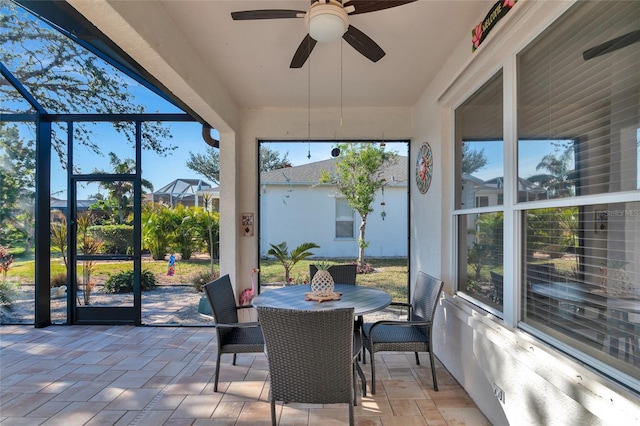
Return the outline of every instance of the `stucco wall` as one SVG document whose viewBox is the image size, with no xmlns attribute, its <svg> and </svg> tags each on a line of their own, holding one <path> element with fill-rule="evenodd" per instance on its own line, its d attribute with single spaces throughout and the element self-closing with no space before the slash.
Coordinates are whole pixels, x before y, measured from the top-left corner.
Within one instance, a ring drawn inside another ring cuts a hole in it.
<svg viewBox="0 0 640 426">
<path fill-rule="evenodd" d="M 508 309 L 506 301 L 504 320 L 496 317 L 455 296 L 454 267 L 456 257 L 452 246 L 455 236 L 451 215 L 453 208 L 453 110 L 469 95 L 504 65 L 506 78 L 515 71 L 514 53 L 531 40 L 572 4 L 568 1 L 548 2 L 519 1 L 509 16 L 499 23 L 481 48 L 472 55 L 470 37 L 465 37 L 424 93 L 414 111 L 414 143 L 411 150 L 413 162 L 420 142 L 431 143 L 435 159 L 433 184 L 427 194 L 421 195 L 412 187 L 412 249 L 411 253 L 412 271 L 424 270 L 445 280 L 445 296 L 436 317 L 435 355 L 462 385 L 494 425 L 543 425 L 638 424 L 640 420 L 640 400 L 637 395 L 520 329 L 517 320 L 517 295 L 505 292 L 505 298 L 512 306 Z M 499 402 L 492 391 L 494 383 L 505 391 L 505 403 Z M 443 226 L 425 226 L 425 223 L 438 223 Z M 509 123 L 504 132 L 514 131 Z M 505 105 L 506 121 L 510 119 Z"/>
</svg>

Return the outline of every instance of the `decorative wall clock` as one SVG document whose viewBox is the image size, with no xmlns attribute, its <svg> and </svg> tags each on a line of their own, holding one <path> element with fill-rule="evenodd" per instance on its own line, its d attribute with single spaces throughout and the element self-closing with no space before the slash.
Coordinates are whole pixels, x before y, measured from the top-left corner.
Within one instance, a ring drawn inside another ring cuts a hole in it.
<svg viewBox="0 0 640 426">
<path fill-rule="evenodd" d="M 430 187 L 433 170 L 433 157 L 432 150 L 429 144 L 425 142 L 421 146 L 418 152 L 416 167 L 416 183 L 419 190 L 422 194 L 426 193 Z"/>
</svg>

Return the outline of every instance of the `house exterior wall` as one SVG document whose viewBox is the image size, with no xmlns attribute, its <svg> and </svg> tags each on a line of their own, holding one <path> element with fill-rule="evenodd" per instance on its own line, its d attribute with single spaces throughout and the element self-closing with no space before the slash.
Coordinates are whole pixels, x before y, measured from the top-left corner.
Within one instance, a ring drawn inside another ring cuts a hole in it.
<svg viewBox="0 0 640 426">
<path fill-rule="evenodd" d="M 336 198 L 336 189 L 332 186 L 304 186 L 262 185 L 260 193 L 260 237 L 261 257 L 266 257 L 271 244 L 278 244 L 285 240 L 290 250 L 305 242 L 317 243 L 321 248 L 311 250 L 316 258 L 341 258 L 355 260 L 358 256 L 358 228 L 361 222 L 358 214 L 354 213 L 354 238 L 335 238 Z M 385 220 L 381 219 L 380 193 L 375 200 L 373 213 L 368 214 L 365 239 L 370 243 L 364 254 L 368 257 L 406 257 L 408 253 L 407 235 L 406 194 L 406 187 L 386 187 L 385 192 Z"/>
<path fill-rule="evenodd" d="M 265 108 L 244 110 L 242 114 L 241 127 L 235 135 L 233 146 L 229 146 L 226 151 L 221 149 L 221 155 L 232 156 L 231 151 L 235 151 L 234 158 L 242 159 L 242 168 L 233 163 L 238 201 L 234 206 L 237 216 L 244 212 L 254 212 L 256 224 L 262 219 L 257 215 L 259 210 L 259 179 L 257 172 L 258 142 L 266 140 L 306 140 L 309 136 L 309 111 L 302 109 Z M 337 108 L 320 108 L 311 110 L 311 140 L 326 140 L 326 135 L 333 135 L 342 140 L 376 140 L 383 132 L 388 140 L 410 140 L 412 124 L 412 108 L 392 107 L 380 108 Z M 258 232 L 252 237 L 241 236 L 239 228 L 226 230 L 227 234 L 223 236 L 224 206 L 227 201 L 222 190 L 229 190 L 224 182 L 221 186 L 221 248 L 227 243 L 237 243 L 237 264 L 225 266 L 234 267 L 240 277 L 248 276 L 248 272 L 259 263 L 258 241 L 260 237 Z M 251 286 L 248 279 L 237 283 L 236 293 Z M 221 252 L 221 270 L 223 269 L 222 257 L 226 254 Z M 295 246 L 294 242 L 288 242 L 289 247 Z M 339 123 L 342 114 L 344 124 Z M 221 157 L 221 167 L 225 166 Z M 282 242 L 281 238 L 276 243 Z"/>
<path fill-rule="evenodd" d="M 501 319 L 455 295 L 455 225 L 452 220 L 454 185 L 454 129 L 453 110 L 501 67 L 508 82 L 516 73 L 515 54 L 572 5 L 572 1 L 546 2 L 519 1 L 511 13 L 498 24 L 482 46 L 472 56 L 470 37 L 464 39 L 423 94 L 415 109 L 414 142 L 429 141 L 435 158 L 433 181 L 429 192 L 422 197 L 412 186 L 411 253 L 412 282 L 418 269 L 441 276 L 445 282 L 445 294 L 436 316 L 434 344 L 436 356 L 462 385 L 493 424 L 499 425 L 638 424 L 640 420 L 640 400 L 637 394 L 527 333 L 527 327 L 517 321 L 518 297 L 509 286 L 505 288 L 505 310 Z M 515 138 L 513 103 L 505 102 L 505 137 Z M 494 395 L 494 383 L 505 391 L 505 403 L 499 402 Z M 505 251 L 505 270 L 512 268 L 516 260 L 512 253 Z M 505 87 L 505 99 L 515 99 L 515 87 Z M 415 156 L 420 144 L 414 143 L 411 149 L 411 159 Z M 425 223 L 437 223 L 442 226 L 424 226 Z M 605 372 L 608 366 L 600 366 Z"/>
</svg>

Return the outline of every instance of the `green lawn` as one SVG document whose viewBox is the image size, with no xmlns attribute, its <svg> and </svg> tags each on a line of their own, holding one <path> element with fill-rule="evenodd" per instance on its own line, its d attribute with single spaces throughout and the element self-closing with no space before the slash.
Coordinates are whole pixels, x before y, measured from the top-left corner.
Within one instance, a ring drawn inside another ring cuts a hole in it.
<svg viewBox="0 0 640 426">
<path fill-rule="evenodd" d="M 375 268 L 372 273 L 357 275 L 357 284 L 380 288 L 391 294 L 395 301 L 406 301 L 407 297 L 408 267 L 406 259 L 366 259 Z M 156 276 L 158 284 L 189 284 L 197 274 L 208 270 L 210 266 L 209 260 L 205 258 L 196 258 L 188 260 L 178 260 L 176 264 L 176 275 L 171 277 L 167 277 L 167 261 L 157 261 L 144 257 L 143 262 L 143 269 L 152 271 Z M 24 260 L 16 259 L 8 273 L 9 281 L 20 284 L 29 284 L 34 282 L 35 268 L 33 257 Z M 261 259 L 260 264 L 260 282 L 264 284 L 284 283 L 284 268 L 278 261 Z M 98 284 L 103 284 L 110 274 L 131 268 L 132 262 L 101 262 L 95 263 L 91 279 Z M 308 279 L 309 264 L 318 260 L 305 260 L 295 264 L 290 276 L 301 282 Z M 65 267 L 61 257 L 52 255 L 51 262 L 51 275 L 65 273 Z M 329 264 L 346 263 L 341 260 L 329 260 Z M 249 282 L 249 270 L 245 279 Z"/>
<path fill-rule="evenodd" d="M 394 301 L 407 301 L 408 266 L 407 259 L 367 259 L 367 263 L 374 267 L 374 272 L 366 274 L 358 274 L 356 281 L 358 285 L 362 285 L 374 287 L 382 289 L 391 294 Z M 284 283 L 284 269 L 280 262 L 273 259 L 269 260 L 261 259 L 260 264 L 260 275 L 261 283 Z M 298 283 L 305 281 L 309 282 L 309 265 L 317 262 L 317 259 L 304 260 L 296 264 L 289 275 Z M 333 260 L 329 259 L 327 263 L 334 264 L 349 263 L 342 260 Z"/>
</svg>

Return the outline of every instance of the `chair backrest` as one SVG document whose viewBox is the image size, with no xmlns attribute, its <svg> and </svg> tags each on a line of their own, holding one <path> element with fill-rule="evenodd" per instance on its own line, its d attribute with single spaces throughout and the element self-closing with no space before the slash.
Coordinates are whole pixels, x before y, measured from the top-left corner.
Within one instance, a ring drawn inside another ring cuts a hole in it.
<svg viewBox="0 0 640 426">
<path fill-rule="evenodd" d="M 527 266 L 528 281 L 529 281 L 533 284 L 537 284 L 542 283 L 546 284 L 554 281 L 557 277 L 555 266 L 553 263 L 543 263 L 541 264 L 531 264 Z"/>
<path fill-rule="evenodd" d="M 496 302 L 502 303 L 503 297 L 503 283 L 504 279 L 503 275 L 497 273 L 493 271 L 490 271 L 491 278 L 493 287 L 495 292 Z"/>
<path fill-rule="evenodd" d="M 270 377 L 270 389 L 273 401 L 282 401 L 312 403 L 351 403 L 353 390 L 352 378 L 354 308 L 311 311 L 263 307 L 258 307 L 258 316 L 264 336 Z"/>
<path fill-rule="evenodd" d="M 356 284 L 357 268 L 357 264 L 346 264 L 342 265 L 334 265 L 330 266 L 328 270 L 334 281 L 334 283 L 341 284 Z M 315 274 L 318 270 L 314 264 L 309 264 L 309 271 L 310 279 L 312 279 Z"/>
<path fill-rule="evenodd" d="M 433 321 L 435 311 L 444 282 L 419 270 L 412 300 L 411 321 Z M 428 332 L 430 328 L 426 326 L 422 332 Z"/>
<path fill-rule="evenodd" d="M 237 307 L 229 275 L 225 275 L 205 285 L 204 289 L 212 309 L 213 316 L 216 323 L 226 324 L 238 322 Z"/>
</svg>

